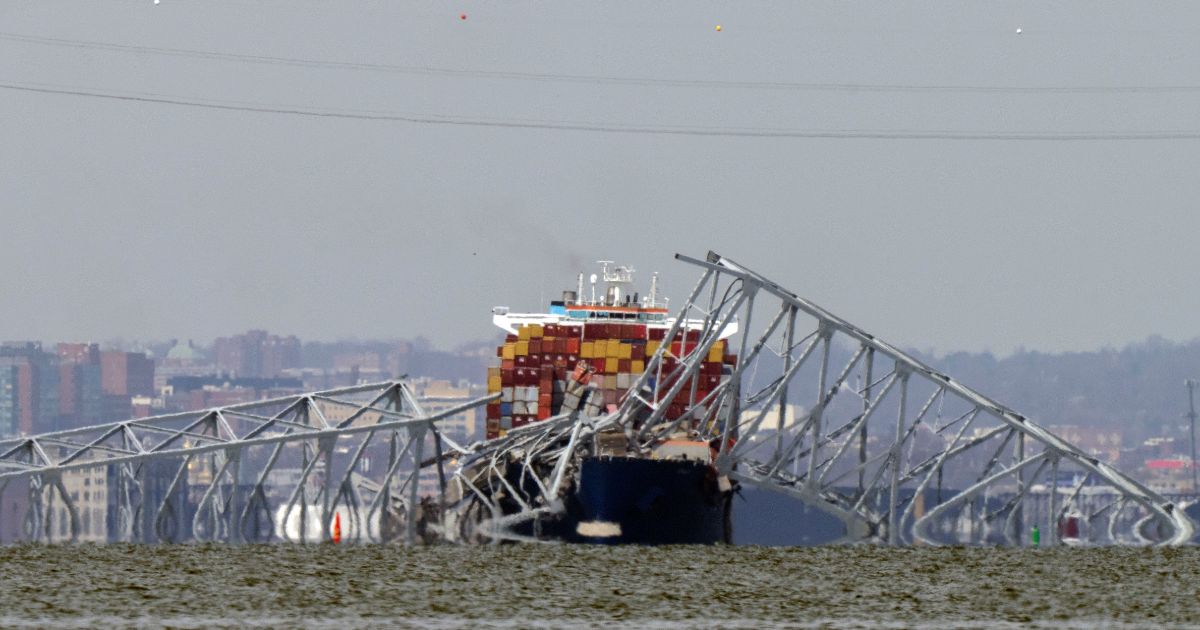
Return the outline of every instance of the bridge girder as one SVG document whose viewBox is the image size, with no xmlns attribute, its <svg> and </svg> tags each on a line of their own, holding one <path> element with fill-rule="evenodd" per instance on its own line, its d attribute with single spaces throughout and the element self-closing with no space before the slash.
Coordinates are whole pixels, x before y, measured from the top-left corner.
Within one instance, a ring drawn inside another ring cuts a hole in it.
<svg viewBox="0 0 1200 630">
<path fill-rule="evenodd" d="M 592 452 L 599 433 L 624 432 L 631 454 L 647 456 L 665 439 L 682 434 L 717 445 L 717 471 L 735 483 L 772 490 L 827 512 L 843 524 L 843 540 L 904 544 L 1019 544 L 1034 526 L 1044 527 L 1047 542 L 1055 543 L 1061 529 L 1074 543 L 1183 545 L 1193 536 L 1193 524 L 1178 505 L 1029 419 L 734 261 L 710 252 L 705 259 L 675 256 L 702 273 L 659 347 L 613 413 L 595 417 L 572 413 L 515 429 L 499 439 L 462 445 L 442 431 L 446 419 L 496 399 L 491 395 L 428 414 L 403 380 L 356 386 L 0 441 L 0 494 L 15 480 L 27 480 L 26 537 L 35 540 L 75 539 L 80 528 L 77 501 L 63 483 L 64 476 L 101 466 L 110 472 L 116 539 L 135 541 L 222 540 L 328 540 L 342 517 L 346 540 L 467 543 L 540 540 L 539 525 L 562 514 L 580 458 Z M 703 397 L 697 395 L 705 359 L 727 325 L 737 320 L 740 332 L 736 362 Z M 669 402 L 687 401 L 683 415 L 670 419 Z M 672 340 L 695 339 L 673 353 Z M 688 322 L 704 322 L 699 330 L 687 331 Z"/>
</svg>

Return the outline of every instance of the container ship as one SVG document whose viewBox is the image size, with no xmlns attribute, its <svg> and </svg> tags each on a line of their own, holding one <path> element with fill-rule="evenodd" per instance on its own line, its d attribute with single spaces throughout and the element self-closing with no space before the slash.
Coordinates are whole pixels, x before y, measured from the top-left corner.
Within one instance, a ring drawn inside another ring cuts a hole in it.
<svg viewBox="0 0 1200 630">
<path fill-rule="evenodd" d="M 488 390 L 501 396 L 486 407 L 486 438 L 502 438 L 514 429 L 563 415 L 599 417 L 616 411 L 624 396 L 639 379 L 675 321 L 669 315 L 667 301 L 659 302 L 656 273 L 645 297 L 633 291 L 633 269 L 601 260 L 601 275 L 590 275 L 590 293 L 585 297 L 584 274 L 579 274 L 576 289 L 566 291 L 542 313 L 515 313 L 504 307 L 493 308 L 493 322 L 508 334 L 497 350 L 497 365 L 488 369 Z M 533 535 L 575 542 L 610 544 L 707 544 L 731 541 L 730 484 L 713 466 L 717 446 L 696 438 L 696 428 L 686 422 L 648 453 L 633 453 L 623 432 L 597 433 L 593 444 L 578 457 L 563 511 L 553 522 L 537 523 Z M 707 354 L 698 381 L 666 405 L 666 419 L 675 421 L 728 378 L 737 357 L 729 352 L 727 338 L 736 332 L 736 322 L 729 322 Z M 695 349 L 704 322 L 689 320 L 663 354 L 662 369 L 649 380 L 671 372 L 681 357 Z"/>
</svg>

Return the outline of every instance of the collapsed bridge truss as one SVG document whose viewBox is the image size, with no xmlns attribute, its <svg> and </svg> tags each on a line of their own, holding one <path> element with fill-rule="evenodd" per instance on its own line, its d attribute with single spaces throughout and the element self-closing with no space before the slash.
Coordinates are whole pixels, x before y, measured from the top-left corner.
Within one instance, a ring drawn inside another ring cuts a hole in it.
<svg viewBox="0 0 1200 630">
<path fill-rule="evenodd" d="M 715 444 L 715 468 L 730 484 L 762 488 L 798 499 L 838 520 L 844 541 L 938 544 L 1018 544 L 1038 525 L 1049 543 L 1181 545 L 1191 540 L 1194 527 L 1182 508 L 1030 420 L 735 262 L 712 253 L 702 260 L 676 255 L 702 273 L 663 342 L 616 408 L 594 417 L 576 411 L 512 430 L 499 439 L 471 443 L 447 428 L 449 420 L 495 398 L 441 404 L 430 413 L 403 381 L 359 386 L 0 441 L 0 518 L 14 493 L 24 498 L 23 539 L 49 541 L 79 539 L 84 521 L 106 519 L 110 541 L 319 541 L 342 529 L 346 541 L 479 543 L 506 540 L 544 540 L 546 529 L 564 511 L 582 457 L 597 453 L 600 435 L 624 434 L 628 454 L 645 456 L 666 439 L 683 434 Z M 724 328 L 736 319 L 739 329 L 737 361 L 701 401 L 694 398 L 702 364 Z M 103 511 L 74 478 L 85 471 L 103 470 L 107 480 Z M 682 416 L 668 420 L 666 405 L 691 391 L 691 404 Z M 674 339 L 697 339 L 683 344 L 671 355 Z"/>
</svg>

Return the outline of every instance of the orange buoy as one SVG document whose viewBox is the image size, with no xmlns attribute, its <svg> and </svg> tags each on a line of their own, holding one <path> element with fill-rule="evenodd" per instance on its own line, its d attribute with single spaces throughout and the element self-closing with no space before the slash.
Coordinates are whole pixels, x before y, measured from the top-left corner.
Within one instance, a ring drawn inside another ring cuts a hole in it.
<svg viewBox="0 0 1200 630">
<path fill-rule="evenodd" d="M 460 19 L 461 20 L 465 21 L 467 18 L 467 14 L 465 13 L 463 13 L 459 15 Z"/>
<path fill-rule="evenodd" d="M 332 542 L 336 544 L 340 543 L 341 539 L 341 535 L 340 514 L 335 512 L 335 517 L 333 522 L 332 531 Z"/>
<path fill-rule="evenodd" d="M 715 26 L 715 30 L 718 32 L 722 31 L 722 26 L 719 24 Z"/>
</svg>

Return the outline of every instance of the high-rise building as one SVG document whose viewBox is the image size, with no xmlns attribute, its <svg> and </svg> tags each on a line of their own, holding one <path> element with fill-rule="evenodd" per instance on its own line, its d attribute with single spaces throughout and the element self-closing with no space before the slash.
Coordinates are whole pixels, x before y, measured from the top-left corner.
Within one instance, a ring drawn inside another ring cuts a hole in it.
<svg viewBox="0 0 1200 630">
<path fill-rule="evenodd" d="M 24 435 L 54 430 L 58 424 L 59 406 L 57 357 L 42 351 L 41 344 L 36 342 L 7 342 L 0 345 L 0 372 L 7 366 L 15 371 L 15 397 L 16 401 L 15 432 Z"/>
<path fill-rule="evenodd" d="M 74 428 L 99 423 L 107 419 L 104 415 L 104 394 L 102 388 L 100 353 L 98 345 L 93 343 L 59 343 L 56 348 L 59 361 L 59 424 L 60 429 Z"/>
<path fill-rule="evenodd" d="M 14 435 L 18 432 L 20 409 L 18 397 L 18 387 L 17 366 L 5 363 L 3 358 L 0 358 L 0 438 Z"/>
<path fill-rule="evenodd" d="M 244 334 L 215 340 L 213 347 L 217 369 L 223 372 L 242 377 L 258 377 L 269 378 L 277 376 L 285 369 L 300 367 L 300 340 L 294 336 L 283 337 L 271 335 L 262 330 L 251 330 Z"/>
<path fill-rule="evenodd" d="M 105 394 L 124 397 L 141 396 L 154 396 L 154 362 L 143 353 L 137 352 L 105 351 L 100 353 L 102 388 Z"/>
</svg>

